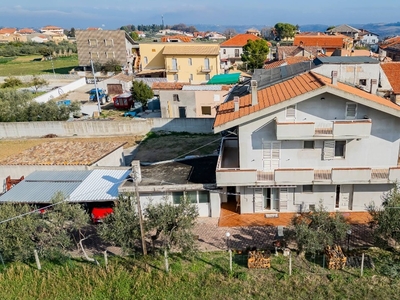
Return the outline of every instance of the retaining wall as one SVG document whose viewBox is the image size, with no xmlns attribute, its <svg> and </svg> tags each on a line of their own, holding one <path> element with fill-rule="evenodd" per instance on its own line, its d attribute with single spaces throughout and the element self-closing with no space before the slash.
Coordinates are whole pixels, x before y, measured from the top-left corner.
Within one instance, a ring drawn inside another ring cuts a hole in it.
<svg viewBox="0 0 400 300">
<path fill-rule="evenodd" d="M 34 102 L 35 101 L 39 103 L 43 103 L 47 102 L 64 94 L 75 90 L 86 85 L 86 79 L 84 78 L 80 78 L 80 79 L 56 89 L 46 93 L 38 97 L 34 98 Z"/>
</svg>

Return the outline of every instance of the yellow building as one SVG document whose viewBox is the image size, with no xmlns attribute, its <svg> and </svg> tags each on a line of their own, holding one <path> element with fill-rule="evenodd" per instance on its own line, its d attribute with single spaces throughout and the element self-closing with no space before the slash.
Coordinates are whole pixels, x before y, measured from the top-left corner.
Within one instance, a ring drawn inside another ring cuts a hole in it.
<svg viewBox="0 0 400 300">
<path fill-rule="evenodd" d="M 202 83 L 208 81 L 211 77 L 220 73 L 219 44 L 180 43 L 148 43 L 144 44 L 140 44 L 141 70 L 137 75 L 143 77 L 166 77 L 169 82 L 181 82 Z"/>
</svg>

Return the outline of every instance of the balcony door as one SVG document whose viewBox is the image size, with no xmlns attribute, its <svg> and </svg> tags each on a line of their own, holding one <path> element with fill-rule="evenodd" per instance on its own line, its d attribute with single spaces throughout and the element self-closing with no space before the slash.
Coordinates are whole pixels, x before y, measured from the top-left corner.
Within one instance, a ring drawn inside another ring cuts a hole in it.
<svg viewBox="0 0 400 300">
<path fill-rule="evenodd" d="M 177 63 L 177 59 L 176 58 L 172 58 L 172 70 L 177 70 L 178 68 Z"/>
<path fill-rule="evenodd" d="M 280 156 L 281 142 L 277 141 L 263 141 L 262 146 L 263 146 L 262 151 L 263 171 L 265 172 L 269 172 L 274 170 L 275 169 L 279 168 L 280 164 Z"/>
<path fill-rule="evenodd" d="M 205 58 L 204 61 L 204 69 L 206 70 L 210 70 L 210 63 L 209 58 Z"/>
</svg>

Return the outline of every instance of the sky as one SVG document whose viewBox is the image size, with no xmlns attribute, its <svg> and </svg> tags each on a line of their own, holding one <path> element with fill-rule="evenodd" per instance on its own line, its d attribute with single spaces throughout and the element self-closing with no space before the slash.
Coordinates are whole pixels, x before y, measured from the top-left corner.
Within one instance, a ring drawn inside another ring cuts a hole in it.
<svg viewBox="0 0 400 300">
<path fill-rule="evenodd" d="M 388 23 L 400 22 L 400 0 L 340 0 L 328 1 L 306 0 L 302 1 L 294 0 L 265 1 L 261 0 L 143 0 L 97 0 L 93 1 L 77 0 L 17 0 L 15 1 L 0 1 L 0 27 L 37 28 L 48 25 L 54 25 L 68 29 L 72 27 L 82 29 L 89 27 L 102 27 L 106 29 L 115 29 L 128 24 L 161 24 L 162 15 L 166 25 L 184 23 L 188 25 L 205 24 L 226 26 L 231 25 L 249 25 L 272 26 L 278 22 L 282 22 L 301 25 L 312 24 L 336 25 L 345 24 Z"/>
</svg>

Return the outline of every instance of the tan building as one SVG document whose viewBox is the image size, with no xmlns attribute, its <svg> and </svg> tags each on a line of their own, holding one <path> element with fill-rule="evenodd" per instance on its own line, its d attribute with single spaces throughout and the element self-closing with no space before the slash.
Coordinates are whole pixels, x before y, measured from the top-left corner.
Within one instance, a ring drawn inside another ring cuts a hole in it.
<svg viewBox="0 0 400 300">
<path fill-rule="evenodd" d="M 53 33 L 61 35 L 64 34 L 64 29 L 60 27 L 51 25 L 49 25 L 40 29 L 40 32 L 46 34 L 50 32 Z"/>
<path fill-rule="evenodd" d="M 75 32 L 78 54 L 79 66 L 89 66 L 91 60 L 103 64 L 112 59 L 118 60 L 124 72 L 130 74 L 133 72 L 132 66 L 134 66 L 137 57 L 136 52 L 136 48 L 139 48 L 138 44 L 123 30 L 78 30 Z"/>
<path fill-rule="evenodd" d="M 140 44 L 141 66 L 141 71 L 136 76 L 151 77 L 166 77 L 168 82 L 179 82 L 202 83 L 208 81 L 211 77 L 220 73 L 219 44 L 183 43 L 147 43 L 145 44 Z"/>
</svg>

